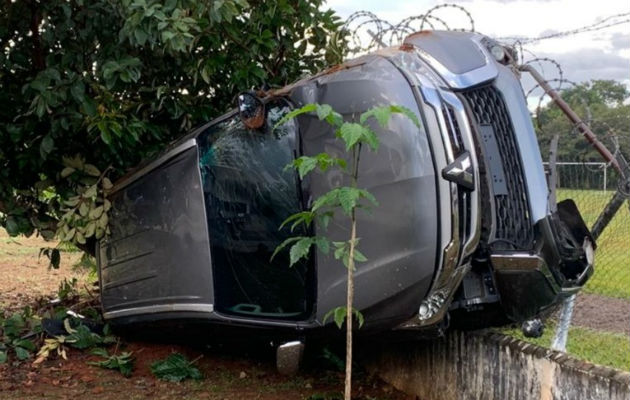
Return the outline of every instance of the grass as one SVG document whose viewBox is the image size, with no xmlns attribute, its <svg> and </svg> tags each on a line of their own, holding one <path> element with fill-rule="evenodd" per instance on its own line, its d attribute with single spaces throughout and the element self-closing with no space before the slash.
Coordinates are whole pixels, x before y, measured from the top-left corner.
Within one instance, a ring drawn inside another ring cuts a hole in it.
<svg viewBox="0 0 630 400">
<path fill-rule="evenodd" d="M 595 272 L 585 287 L 585 292 L 626 299 L 630 299 L 630 213 L 628 202 L 624 202 L 621 208 L 597 241 L 598 246 L 595 257 Z M 557 195 L 559 201 L 570 197 L 575 201 L 588 227 L 592 226 L 614 193 L 610 191 L 590 190 L 559 189 Z"/>
<path fill-rule="evenodd" d="M 580 359 L 587 360 L 593 363 L 620 369 L 630 371 L 630 341 L 626 335 L 592 330 L 587 328 L 572 326 L 569 331 L 566 352 Z M 546 326 L 543 336 L 539 338 L 530 338 L 524 337 L 520 329 L 516 328 L 504 329 L 500 330 L 500 332 L 543 347 L 549 348 L 551 344 L 556 328 L 555 322 L 549 321 Z"/>
</svg>

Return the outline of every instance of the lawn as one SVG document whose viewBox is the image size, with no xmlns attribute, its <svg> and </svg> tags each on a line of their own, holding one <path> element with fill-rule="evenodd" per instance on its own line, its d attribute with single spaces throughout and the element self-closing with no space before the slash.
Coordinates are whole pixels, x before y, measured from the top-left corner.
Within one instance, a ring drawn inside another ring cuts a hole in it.
<svg viewBox="0 0 630 400">
<path fill-rule="evenodd" d="M 592 293 L 621 298 L 630 299 L 630 213 L 628 202 L 624 202 L 621 208 L 597 241 L 598 246 L 595 258 L 595 272 L 586 286 L 585 291 Z M 615 192 L 610 191 L 559 189 L 557 196 L 559 201 L 571 197 L 576 203 L 588 227 L 592 226 L 603 209 Z"/>
<path fill-rule="evenodd" d="M 593 363 L 630 371 L 630 341 L 626 335 L 592 330 L 587 328 L 572 326 L 569 331 L 567 346 L 566 352 L 580 359 L 587 360 Z M 543 336 L 539 338 L 528 338 L 524 337 L 520 329 L 516 328 L 498 330 L 500 332 L 543 347 L 549 348 L 556 329 L 556 324 L 552 321 L 548 321 Z"/>
</svg>

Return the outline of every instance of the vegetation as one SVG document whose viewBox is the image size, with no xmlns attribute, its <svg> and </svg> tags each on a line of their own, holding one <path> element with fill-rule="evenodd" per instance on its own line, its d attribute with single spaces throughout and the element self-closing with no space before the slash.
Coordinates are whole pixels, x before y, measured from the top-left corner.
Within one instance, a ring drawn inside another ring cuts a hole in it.
<svg viewBox="0 0 630 400">
<path fill-rule="evenodd" d="M 0 311 L 0 363 L 6 363 L 11 353 L 20 361 L 26 360 L 36 348 L 36 344 L 30 337 L 38 334 L 41 330 L 41 324 L 39 319 L 34 315 L 31 307 L 26 307 L 20 312 L 16 312 L 9 316 L 4 315 Z"/>
<path fill-rule="evenodd" d="M 574 356 L 598 364 L 630 371 L 630 342 L 627 335 L 609 332 L 597 331 L 582 327 L 572 326 L 569 331 L 566 352 Z M 550 347 L 555 333 L 555 322 L 547 324 L 543 335 L 539 338 L 529 338 L 524 336 L 519 328 L 501 330 L 501 332 L 528 342 L 545 347 Z"/>
<path fill-rule="evenodd" d="M 351 396 L 353 319 L 353 315 L 357 317 L 359 328 L 363 323 L 363 315 L 353 307 L 354 291 L 354 273 L 356 263 L 367 262 L 367 258 L 357 249 L 360 239 L 357 235 L 357 225 L 356 212 L 378 204 L 373 195 L 366 190 L 358 187 L 360 157 L 362 146 L 366 146 L 375 153 L 378 149 L 380 142 L 370 123 L 372 118 L 385 130 L 393 113 L 399 113 L 409 117 L 418 127 L 420 124 L 415 114 L 410 110 L 400 106 L 392 105 L 373 108 L 361 114 L 358 121 L 344 122 L 342 115 L 334 111 L 330 105 L 308 104 L 289 113 L 276 124 L 278 126 L 302 114 L 314 112 L 320 120 L 325 121 L 333 128 L 335 137 L 343 142 L 350 159 L 349 166 L 345 159 L 333 157 L 327 153 L 321 153 L 314 156 L 301 156 L 288 166 L 296 169 L 301 180 L 308 174 L 316 170 L 324 172 L 332 168 L 340 169 L 348 178 L 350 185 L 336 187 L 314 200 L 310 210 L 297 213 L 288 217 L 280 227 L 291 224 L 291 231 L 302 224 L 307 229 L 313 229 L 313 222 L 317 223 L 319 231 L 316 236 L 297 236 L 288 239 L 278 246 L 273 255 L 290 245 L 290 266 L 309 256 L 313 247 L 328 255 L 332 244 L 335 259 L 342 261 L 347 271 L 347 297 L 345 306 L 338 306 L 326 314 L 324 320 L 331 316 L 339 329 L 346 320 L 346 341 L 345 384 L 344 399 L 350 400 Z M 350 226 L 350 237 L 345 241 L 332 241 L 324 235 L 328 225 L 338 212 L 346 217 Z"/>
<path fill-rule="evenodd" d="M 116 370 L 120 372 L 123 376 L 128 377 L 132 375 L 134 360 L 131 352 L 123 352 L 118 355 L 110 355 L 105 349 L 97 348 L 90 353 L 104 358 L 104 360 L 96 362 L 88 362 L 88 364 L 98 366 L 102 368 Z"/>
<path fill-rule="evenodd" d="M 630 126 L 629 122 L 630 106 L 627 101 L 630 97 L 630 93 L 625 85 L 619 82 L 608 80 L 594 80 L 589 83 L 582 83 L 561 91 L 561 96 L 593 130 L 609 149 L 614 150 L 616 144 L 613 137 L 617 140 L 621 153 L 630 160 Z M 558 161 L 592 161 L 599 162 L 604 161 L 600 156 L 574 127 L 558 107 L 551 102 L 542 108 L 538 118 L 536 131 L 540 143 L 543 159 L 548 159 L 549 153 L 549 145 L 554 135 L 559 134 L 560 138 L 558 149 Z"/>
<path fill-rule="evenodd" d="M 177 382 L 187 379 L 199 380 L 203 378 L 201 371 L 192 365 L 198 360 L 189 361 L 182 354 L 176 353 L 172 353 L 165 359 L 154 362 L 151 366 L 152 373 L 158 378 L 166 381 Z"/>
<path fill-rule="evenodd" d="M 0 208 L 0 224 L 12 236 L 37 232 L 47 239 L 57 236 L 90 251 L 93 238 L 106 234 L 108 204 L 101 195 L 118 176 L 192 127 L 219 115 L 231 106 L 236 93 L 253 88 L 283 85 L 339 59 L 342 46 L 330 42 L 340 23 L 332 11 L 323 9 L 323 0 L 266 2 L 258 0 L 93 0 L 53 0 L 44 2 L 26 1 L 4 2 L 0 12 Z M 59 252 L 50 250 L 45 253 L 54 266 L 58 266 Z"/>
</svg>

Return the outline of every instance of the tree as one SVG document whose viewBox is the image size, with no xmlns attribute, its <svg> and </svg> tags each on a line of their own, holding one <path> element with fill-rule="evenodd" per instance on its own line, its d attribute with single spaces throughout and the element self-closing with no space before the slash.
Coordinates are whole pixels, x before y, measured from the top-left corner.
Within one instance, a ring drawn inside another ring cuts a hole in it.
<svg viewBox="0 0 630 400">
<path fill-rule="evenodd" d="M 339 58 L 330 41 L 340 24 L 333 12 L 321 10 L 323 0 L 297 2 L 250 0 L 69 0 L 23 0 L 15 2 L 5 1 L 0 11 L 0 130 L 0 223 L 11 235 L 39 233 L 49 240 L 56 234 L 81 245 L 105 234 L 108 204 L 101 192 L 111 187 L 111 181 L 194 126 L 207 121 L 230 108 L 237 93 L 247 89 L 284 85 L 306 74 L 313 73 Z"/>
<path fill-rule="evenodd" d="M 290 224 L 292 230 L 301 225 L 308 230 L 312 228 L 313 222 L 317 222 L 319 231 L 317 236 L 297 236 L 287 239 L 276 248 L 272 257 L 290 245 L 289 255 L 290 267 L 309 255 L 313 246 L 326 255 L 334 246 L 334 258 L 342 262 L 347 270 L 347 296 L 345 305 L 336 307 L 325 315 L 324 323 L 331 315 L 339 328 L 346 322 L 346 348 L 344 400 L 351 400 L 353 328 L 353 316 L 357 316 L 360 328 L 363 323 L 363 315 L 353 307 L 354 297 L 354 273 L 357 263 L 366 262 L 367 258 L 357 249 L 360 239 L 357 235 L 357 211 L 368 209 L 379 204 L 368 190 L 358 187 L 359 170 L 361 150 L 364 145 L 374 152 L 378 151 L 380 143 L 377 133 L 372 130 L 369 120 L 375 119 L 382 129 L 386 129 L 393 113 L 400 113 L 411 119 L 416 126 L 420 127 L 420 122 L 412 111 L 402 106 L 392 105 L 376 107 L 361 114 L 358 121 L 344 122 L 342 115 L 334 111 L 330 105 L 308 104 L 298 109 L 290 112 L 277 123 L 276 127 L 293 118 L 305 113 L 315 112 L 320 120 L 325 121 L 332 126 L 336 138 L 342 141 L 349 156 L 349 166 L 345 159 L 333 157 L 327 153 L 321 153 L 314 156 L 301 156 L 288 165 L 297 171 L 300 179 L 317 170 L 324 171 L 336 167 L 350 179 L 350 186 L 335 187 L 314 200 L 310 209 L 289 216 L 282 224 L 280 228 Z M 345 241 L 331 241 L 325 234 L 329 222 L 340 214 L 347 218 L 350 226 L 350 237 Z"/>
<path fill-rule="evenodd" d="M 630 98 L 630 93 L 625 85 L 615 81 L 605 80 L 594 80 L 588 83 L 582 83 L 570 88 L 561 91 L 561 96 L 591 128 L 612 152 L 618 144 L 620 152 L 627 158 L 630 156 L 630 108 L 626 101 Z M 573 126 L 568 119 L 554 103 L 551 102 L 542 108 L 537 121 L 537 133 L 541 148 L 543 159 L 549 159 L 549 144 L 554 135 L 559 134 L 560 138 L 558 149 L 558 161 L 603 161 L 601 157 Z"/>
</svg>

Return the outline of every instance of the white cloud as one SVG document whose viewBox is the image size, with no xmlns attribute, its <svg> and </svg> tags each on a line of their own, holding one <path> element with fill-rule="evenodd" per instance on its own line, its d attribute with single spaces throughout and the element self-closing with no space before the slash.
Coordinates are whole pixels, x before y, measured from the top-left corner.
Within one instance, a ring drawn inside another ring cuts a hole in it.
<svg viewBox="0 0 630 400">
<path fill-rule="evenodd" d="M 630 12 L 628 0 L 609 0 L 595 2 L 591 0 L 459 0 L 458 3 L 469 11 L 474 19 L 476 30 L 494 37 L 518 36 L 523 37 L 537 37 L 556 32 L 562 32 L 591 24 L 611 15 Z M 595 32 L 588 32 L 561 38 L 544 40 L 527 46 L 527 50 L 539 56 L 547 56 L 561 62 L 567 78 L 577 81 L 584 81 L 594 79 L 615 79 L 630 83 L 630 33 L 630 24 L 626 23 Z M 454 2 L 450 0 L 430 0 L 423 2 L 408 0 L 332 0 L 327 4 L 345 18 L 355 11 L 367 10 L 392 23 L 397 23 L 407 17 L 425 13 L 436 5 Z M 440 9 L 434 14 L 447 21 L 451 27 L 467 27 L 467 22 L 461 11 L 450 9 Z"/>
</svg>

